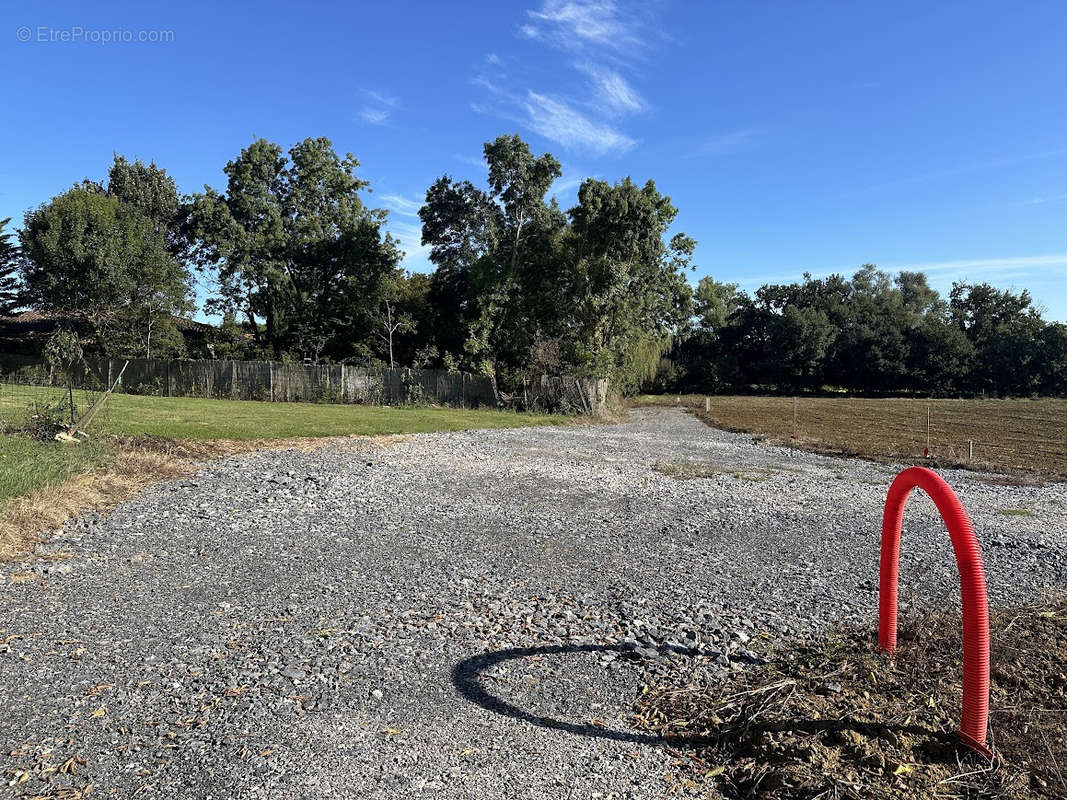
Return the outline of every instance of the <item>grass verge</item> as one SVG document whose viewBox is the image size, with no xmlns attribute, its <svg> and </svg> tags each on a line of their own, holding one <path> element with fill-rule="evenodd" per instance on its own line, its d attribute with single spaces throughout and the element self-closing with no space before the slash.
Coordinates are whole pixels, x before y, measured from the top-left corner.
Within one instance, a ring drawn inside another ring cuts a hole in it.
<svg viewBox="0 0 1067 800">
<path fill-rule="evenodd" d="M 1067 598 L 1001 612 L 991 620 L 992 646 L 990 740 L 998 757 L 991 762 L 962 747 L 956 734 L 961 696 L 960 620 L 958 614 L 942 614 L 926 620 L 903 640 L 894 661 L 888 658 L 869 634 L 846 634 L 784 652 L 769 664 L 721 684 L 691 685 L 681 676 L 677 684 L 649 688 L 636 704 L 638 727 L 662 735 L 680 756 L 669 781 L 720 798 L 859 798 L 913 800 L 933 798 L 982 798 L 1008 800 L 1050 800 L 1067 796 Z"/>
<path fill-rule="evenodd" d="M 76 447 L 22 436 L 0 434 L 0 562 L 30 552 L 41 532 L 56 528 L 80 511 L 110 508 L 155 481 L 175 476 L 192 469 L 195 462 L 261 449 L 320 446 L 328 437 L 379 436 L 425 432 L 567 424 L 571 418 L 558 415 L 523 414 L 493 410 L 422 407 L 401 408 L 347 405 L 263 403 L 259 402 L 113 395 L 97 426 L 92 427 L 97 437 Z"/>
<path fill-rule="evenodd" d="M 183 474 L 191 467 L 188 461 L 147 449 L 115 448 L 100 444 L 86 446 L 92 456 L 73 456 L 66 451 L 79 449 L 56 443 L 40 443 L 27 440 L 41 447 L 26 448 L 21 442 L 13 446 L 29 458 L 22 464 L 28 470 L 49 478 L 39 483 L 27 484 L 23 481 L 11 485 L 21 489 L 19 496 L 9 495 L 0 510 L 0 562 L 29 553 L 43 532 L 59 527 L 74 515 L 88 511 L 109 509 L 154 482 Z M 41 471 L 35 468 L 40 462 L 69 466 L 67 472 L 57 468 Z M 20 436 L 2 435 L 0 445 L 6 452 L 12 440 L 20 440 Z M 10 460 L 0 469 L 0 477 L 10 474 L 18 462 Z"/>
<path fill-rule="evenodd" d="M 563 424 L 570 418 L 559 415 L 533 414 L 485 409 L 462 409 L 443 407 L 390 407 L 359 405 L 301 403 L 277 403 L 196 398 L 171 398 L 136 395 L 114 394 L 92 428 L 125 437 L 147 436 L 182 439 L 241 440 L 359 435 L 373 435 Z M 19 387 L 20 394 L 0 395 L 0 417 L 25 415 L 27 399 L 33 387 Z M 88 406 L 88 399 L 76 394 L 75 399 L 79 406 Z"/>
<path fill-rule="evenodd" d="M 64 482 L 73 476 L 105 463 L 114 455 L 112 448 L 91 441 L 80 447 L 66 447 L 53 442 L 44 442 L 26 436 L 10 435 L 0 435 L 0 515 L 12 499 L 26 495 L 38 489 Z"/>
</svg>

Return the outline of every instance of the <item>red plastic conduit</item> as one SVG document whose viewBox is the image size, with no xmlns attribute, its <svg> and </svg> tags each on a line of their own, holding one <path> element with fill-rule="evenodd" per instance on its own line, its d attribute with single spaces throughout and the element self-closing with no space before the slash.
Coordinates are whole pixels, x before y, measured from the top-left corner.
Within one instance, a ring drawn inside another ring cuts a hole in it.
<svg viewBox="0 0 1067 800">
<path fill-rule="evenodd" d="M 960 576 L 963 619 L 963 692 L 960 734 L 966 745 L 986 756 L 993 755 L 986 745 L 988 720 L 990 643 L 988 602 L 984 569 L 973 523 L 955 493 L 939 475 L 924 467 L 910 467 L 897 476 L 889 489 L 884 510 L 880 562 L 879 622 L 879 641 L 881 648 L 892 654 L 897 646 L 898 583 L 899 553 L 903 514 L 907 499 L 914 487 L 922 488 L 933 500 L 949 532 Z"/>
</svg>

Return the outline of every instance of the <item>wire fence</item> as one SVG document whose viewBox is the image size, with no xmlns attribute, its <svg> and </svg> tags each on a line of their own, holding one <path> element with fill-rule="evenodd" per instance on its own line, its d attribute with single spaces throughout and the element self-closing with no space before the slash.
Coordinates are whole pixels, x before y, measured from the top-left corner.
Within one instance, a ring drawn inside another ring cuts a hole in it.
<svg viewBox="0 0 1067 800">
<path fill-rule="evenodd" d="M 525 381 L 515 390 L 506 394 L 487 376 L 447 370 L 363 367 L 340 364 L 298 364 L 285 362 L 84 358 L 67 372 L 43 365 L 39 357 L 0 354 L 0 426 L 7 429 L 64 424 L 71 428 L 102 392 L 113 386 L 116 393 L 163 397 L 186 397 L 290 403 L 335 403 L 377 405 L 437 405 L 468 408 L 486 407 L 596 415 L 603 412 L 608 403 L 608 381 L 570 376 L 547 376 Z M 109 404 L 103 405 L 94 424 L 106 421 Z"/>
<path fill-rule="evenodd" d="M 928 460 L 947 465 L 962 465 L 1005 471 L 1033 472 L 1067 478 L 1067 399 L 991 399 L 845 398 L 712 396 L 693 398 L 690 402 L 720 426 L 762 434 L 780 441 L 861 455 L 894 458 L 918 463 Z"/>
<path fill-rule="evenodd" d="M 0 431 L 25 430 L 43 435 L 61 428 L 73 428 L 100 397 L 103 387 L 87 375 L 36 367 L 4 372 L 0 372 Z M 106 422 L 109 411 L 104 404 L 98 411 L 96 422 Z"/>
</svg>

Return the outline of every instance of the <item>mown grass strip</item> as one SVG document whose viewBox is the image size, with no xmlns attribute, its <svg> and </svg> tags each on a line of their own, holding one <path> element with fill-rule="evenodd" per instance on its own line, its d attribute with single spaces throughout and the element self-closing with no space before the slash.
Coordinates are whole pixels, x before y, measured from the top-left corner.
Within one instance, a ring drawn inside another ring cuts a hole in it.
<svg viewBox="0 0 1067 800">
<path fill-rule="evenodd" d="M 93 429 L 130 437 L 143 435 L 175 439 L 240 440 L 359 435 L 379 435 L 565 424 L 569 418 L 559 415 L 520 413 L 490 409 L 461 409 L 446 407 L 392 407 L 357 405 L 299 403 L 277 403 L 196 398 L 176 398 L 115 394 L 94 423 Z M 26 408 L 17 408 L 0 392 L 0 417 L 15 417 Z M 87 407 L 89 399 L 75 392 L 75 402 Z M 25 406 L 25 386 L 20 394 L 8 393 L 7 397 L 19 397 Z"/>
</svg>

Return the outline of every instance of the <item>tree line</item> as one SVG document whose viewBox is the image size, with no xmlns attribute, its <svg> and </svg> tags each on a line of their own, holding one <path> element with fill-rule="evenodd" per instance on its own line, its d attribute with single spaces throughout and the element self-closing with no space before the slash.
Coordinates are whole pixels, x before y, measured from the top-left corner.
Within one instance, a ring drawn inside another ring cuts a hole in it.
<svg viewBox="0 0 1067 800">
<path fill-rule="evenodd" d="M 183 196 L 164 168 L 116 155 L 105 181 L 85 180 L 26 214 L 16 242 L 0 222 L 0 312 L 30 306 L 74 322 L 85 345 L 108 355 L 180 357 L 190 354 L 177 322 L 197 309 L 221 319 L 208 344 L 212 357 L 292 359 L 467 369 L 488 375 L 504 386 L 516 386 L 524 376 L 563 373 L 608 378 L 625 393 L 653 385 L 674 391 L 813 390 L 827 385 L 865 391 L 1064 393 L 1067 327 L 1044 322 L 1028 296 L 983 285 L 956 285 L 946 302 L 914 271 L 892 277 L 868 264 L 848 280 L 840 276 L 761 288 L 751 295 L 706 277 L 693 288 L 687 279 L 696 242 L 683 233 L 668 234 L 679 212 L 652 182 L 584 180 L 574 206 L 563 210 L 549 192 L 562 170 L 555 156 L 535 153 L 518 135 L 504 135 L 483 146 L 487 178 L 482 186 L 443 175 L 428 188 L 419 215 L 433 273 L 406 273 L 400 243 L 386 231 L 387 211 L 369 205 L 370 184 L 356 173 L 360 163 L 351 153 L 340 156 L 326 138 L 308 138 L 288 149 L 258 138 L 224 166 L 225 186 Z"/>
<path fill-rule="evenodd" d="M 738 286 L 703 277 L 695 290 L 695 315 L 689 328 L 676 340 L 657 377 L 658 386 L 674 391 L 718 392 L 751 390 L 809 392 L 830 388 L 869 393 L 914 393 L 948 395 L 987 393 L 997 395 L 1067 395 L 1067 324 L 1045 322 L 1027 291 L 1002 290 L 985 283 L 954 283 L 947 299 L 931 287 L 923 272 L 902 271 L 894 276 L 867 263 L 849 279 L 837 273 L 821 280 L 805 275 L 802 282 L 762 286 L 751 295 L 738 291 Z"/>
</svg>

